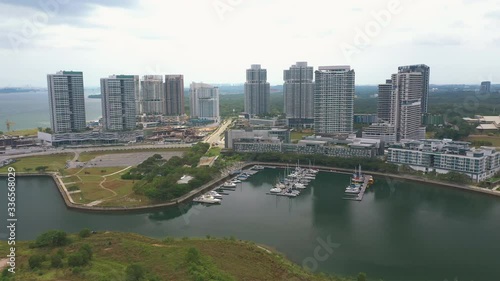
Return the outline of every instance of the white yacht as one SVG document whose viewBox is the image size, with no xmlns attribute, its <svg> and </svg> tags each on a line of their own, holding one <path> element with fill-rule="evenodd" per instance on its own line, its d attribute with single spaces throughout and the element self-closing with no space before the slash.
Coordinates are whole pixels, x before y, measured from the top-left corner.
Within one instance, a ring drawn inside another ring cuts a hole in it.
<svg viewBox="0 0 500 281">
<path fill-rule="evenodd" d="M 307 186 L 301 183 L 296 183 L 295 182 L 294 187 L 298 189 L 303 189 L 307 188 Z"/>
<path fill-rule="evenodd" d="M 353 194 L 357 194 L 360 193 L 360 189 L 358 188 L 349 188 L 345 190 L 345 193 Z"/>
<path fill-rule="evenodd" d="M 276 188 L 285 189 L 286 187 L 287 186 L 283 183 L 279 182 L 275 185 Z"/>
<path fill-rule="evenodd" d="M 345 189 L 345 193 L 355 194 L 360 193 L 361 189 L 360 188 L 361 186 L 357 184 L 352 184 Z"/>
<path fill-rule="evenodd" d="M 236 183 L 229 181 L 226 182 L 221 186 L 226 187 L 233 188 L 237 187 Z"/>
<path fill-rule="evenodd" d="M 208 195 L 209 195 L 213 197 L 218 199 L 222 199 L 222 195 L 221 195 L 215 191 L 210 191 L 205 194 Z"/>
<path fill-rule="evenodd" d="M 221 202 L 221 200 L 213 197 L 213 196 L 206 194 L 203 195 L 198 197 L 197 197 L 193 199 L 194 202 L 210 204 L 220 204 Z"/>
<path fill-rule="evenodd" d="M 270 189 L 270 193 L 281 193 L 282 191 L 282 189 L 280 188 L 276 188 L 278 187 Z"/>
</svg>

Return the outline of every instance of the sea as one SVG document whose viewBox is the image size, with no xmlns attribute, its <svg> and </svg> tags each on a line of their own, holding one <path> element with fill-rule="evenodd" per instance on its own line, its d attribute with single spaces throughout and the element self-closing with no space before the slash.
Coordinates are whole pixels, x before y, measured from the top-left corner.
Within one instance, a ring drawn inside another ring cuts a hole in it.
<svg viewBox="0 0 500 281">
<path fill-rule="evenodd" d="M 7 93 L 0 93 L 0 131 L 6 132 L 7 128 L 6 124 L 7 120 L 14 123 L 11 126 L 11 130 L 21 130 L 41 127 L 45 128 L 50 126 L 48 91 L 40 91 L 23 92 Z M 86 117 L 87 121 L 97 120 L 102 117 L 101 100 L 87 97 L 90 95 L 100 94 L 100 92 L 93 90 L 86 90 L 85 95 Z"/>
</svg>

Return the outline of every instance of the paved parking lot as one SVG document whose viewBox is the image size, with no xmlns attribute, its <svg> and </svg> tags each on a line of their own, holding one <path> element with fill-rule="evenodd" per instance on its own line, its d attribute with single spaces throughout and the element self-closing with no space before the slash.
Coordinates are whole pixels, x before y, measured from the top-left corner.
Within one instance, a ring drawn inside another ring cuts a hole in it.
<svg viewBox="0 0 500 281">
<path fill-rule="evenodd" d="M 155 152 L 153 151 L 151 152 L 124 153 L 122 154 L 110 154 L 97 157 L 87 163 L 86 167 L 121 167 L 136 166 L 155 154 L 159 154 L 165 159 L 169 159 L 174 156 L 179 156 L 180 158 L 183 154 L 183 152 Z"/>
</svg>

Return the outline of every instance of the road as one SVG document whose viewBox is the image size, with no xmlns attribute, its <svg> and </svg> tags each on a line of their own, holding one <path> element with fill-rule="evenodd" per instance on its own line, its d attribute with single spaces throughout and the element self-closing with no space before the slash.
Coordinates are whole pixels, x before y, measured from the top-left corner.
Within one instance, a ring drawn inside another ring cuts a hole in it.
<svg viewBox="0 0 500 281">
<path fill-rule="evenodd" d="M 225 121 L 219 126 L 217 130 L 207 137 L 203 142 L 208 143 L 212 145 L 214 143 L 219 147 L 224 147 L 224 143 L 222 140 L 224 139 L 224 135 L 223 133 L 225 132 L 232 122 L 232 120 L 230 119 Z"/>
<path fill-rule="evenodd" d="M 42 152 L 36 152 L 30 153 L 30 151 L 22 149 L 16 150 L 20 154 L 8 154 L 0 156 L 0 161 L 16 158 L 45 155 L 49 155 L 61 153 L 74 153 L 77 155 L 82 152 L 103 151 L 124 151 L 138 149 L 151 149 L 174 148 L 188 148 L 192 146 L 192 144 L 177 144 L 161 145 L 129 145 L 125 146 L 105 147 L 94 147 L 71 149 L 65 149 L 57 148 L 48 149 Z"/>
<path fill-rule="evenodd" d="M 17 149 L 13 151 L 9 151 L 8 154 L 0 155 L 0 162 L 5 160 L 32 156 L 49 155 L 61 153 L 75 153 L 74 161 L 77 159 L 79 154 L 83 152 L 102 151 L 112 151 L 121 150 L 125 152 L 128 150 L 139 149 L 151 149 L 174 148 L 188 148 L 192 146 L 192 144 L 168 144 L 164 145 L 158 144 L 154 145 L 132 145 L 108 147 L 93 147 L 69 149 L 55 148 L 51 148 L 40 152 L 41 148 L 34 148 L 38 150 L 34 153 L 28 149 Z M 224 147 L 224 133 L 233 121 L 231 119 L 225 121 L 218 127 L 216 131 L 203 140 L 203 142 L 211 144 L 216 143 L 216 146 L 220 147 Z"/>
</svg>

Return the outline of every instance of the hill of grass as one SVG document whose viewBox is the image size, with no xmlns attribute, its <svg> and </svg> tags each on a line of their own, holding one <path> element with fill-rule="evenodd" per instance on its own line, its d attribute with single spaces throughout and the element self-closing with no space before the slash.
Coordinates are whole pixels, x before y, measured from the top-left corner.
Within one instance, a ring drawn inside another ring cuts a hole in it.
<svg viewBox="0 0 500 281">
<path fill-rule="evenodd" d="M 302 280 L 323 281 L 329 280 L 342 281 L 354 280 L 320 275 L 314 275 L 305 271 L 297 265 L 289 261 L 280 254 L 268 250 L 251 242 L 239 241 L 233 238 L 219 239 L 210 238 L 202 239 L 187 238 L 179 239 L 166 238 L 162 241 L 133 234 L 108 232 L 83 235 L 70 235 L 63 237 L 64 232 L 54 231 L 50 234 L 42 235 L 34 242 L 17 242 L 16 274 L 12 275 L 4 269 L 0 281 L 58 280 L 74 281 L 93 280 L 97 281 L 106 280 L 110 281 L 137 280 L 151 281 L 166 280 L 286 280 L 298 281 Z M 6 257 L 10 246 L 2 242 L 0 246 L 0 256 Z M 87 257 L 82 260 L 74 257 L 83 256 Z M 79 265 L 74 263 L 86 261 Z"/>
</svg>

